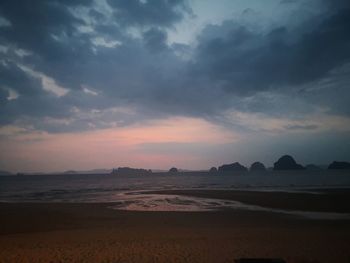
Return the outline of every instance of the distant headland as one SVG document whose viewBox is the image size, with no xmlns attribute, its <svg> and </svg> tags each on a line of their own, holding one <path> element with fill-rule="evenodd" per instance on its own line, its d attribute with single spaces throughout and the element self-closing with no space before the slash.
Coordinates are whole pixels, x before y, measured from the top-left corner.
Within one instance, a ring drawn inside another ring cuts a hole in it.
<svg viewBox="0 0 350 263">
<path fill-rule="evenodd" d="M 309 164 L 304 166 L 296 162 L 294 158 L 290 155 L 283 155 L 274 163 L 273 167 L 266 168 L 266 166 L 261 162 L 257 161 L 252 163 L 250 167 L 246 167 L 238 162 L 235 162 L 227 164 L 223 164 L 217 167 L 212 167 L 208 170 L 202 171 L 191 171 L 189 172 L 206 173 L 213 174 L 217 175 L 231 173 L 248 173 L 274 171 L 288 171 L 303 170 L 316 171 L 328 169 L 329 170 L 338 169 L 336 170 L 346 169 L 350 169 L 350 162 L 343 162 L 335 161 L 330 164 L 325 168 L 314 164 Z M 120 167 L 112 170 L 112 174 L 117 175 L 148 175 L 154 173 L 152 170 L 149 170 L 137 168 L 124 167 Z M 173 167 L 168 170 L 167 174 L 181 174 L 178 172 L 186 172 L 179 169 L 175 167 Z M 167 173 L 165 171 L 160 173 Z M 155 172 L 157 174 L 161 172 Z"/>
<path fill-rule="evenodd" d="M 155 170 L 139 168 L 125 167 L 121 167 L 110 169 L 96 169 L 84 171 L 67 170 L 63 172 L 43 173 L 24 173 L 20 172 L 16 173 L 12 173 L 4 170 L 0 170 L 0 176 L 12 176 L 16 175 L 20 176 L 27 175 L 56 175 L 61 174 L 68 175 L 99 174 L 126 175 L 138 175 L 145 176 L 153 174 L 159 174 L 178 175 L 186 173 L 207 174 L 218 175 L 231 173 L 235 174 L 256 173 L 265 173 L 273 171 L 310 171 L 333 170 L 350 170 L 350 162 L 342 161 L 334 161 L 328 165 L 322 165 L 308 164 L 304 166 L 296 162 L 294 158 L 290 155 L 283 155 L 275 162 L 272 167 L 266 167 L 262 162 L 258 161 L 253 162 L 249 167 L 249 168 L 238 162 L 234 162 L 220 165 L 217 167 L 214 166 L 207 170 L 184 170 L 176 167 L 172 167 L 168 170 Z"/>
</svg>

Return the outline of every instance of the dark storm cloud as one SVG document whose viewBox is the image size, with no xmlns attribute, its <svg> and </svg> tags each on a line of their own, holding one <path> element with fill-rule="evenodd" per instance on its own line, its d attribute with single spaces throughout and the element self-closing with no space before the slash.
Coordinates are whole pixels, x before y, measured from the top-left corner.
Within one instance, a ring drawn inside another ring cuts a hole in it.
<svg viewBox="0 0 350 263">
<path fill-rule="evenodd" d="M 103 20 L 105 18 L 104 14 L 94 9 L 92 9 L 89 11 L 89 15 L 96 20 L 99 21 Z"/>
<path fill-rule="evenodd" d="M 2 55 L 10 61 L 6 67 L 0 65 L 0 99 L 5 102 L 1 107 L 1 123 L 10 123 L 22 118 L 32 121 L 36 127 L 52 132 L 107 127 L 109 123 L 117 122 L 121 126 L 142 120 L 174 115 L 197 116 L 224 123 L 220 115 L 227 109 L 255 112 L 287 112 L 298 111 L 303 114 L 313 108 L 305 105 L 309 102 L 317 106 L 321 103 L 340 112 L 346 109 L 347 99 L 342 100 L 328 88 L 317 91 L 303 87 L 329 77 L 330 72 L 350 63 L 350 12 L 343 1 L 334 1 L 327 12 L 307 21 L 297 29 L 291 29 L 287 25 L 270 29 L 267 33 L 253 30 L 234 21 L 227 21 L 219 25 L 207 25 L 198 38 L 198 47 L 176 43 L 168 45 L 168 31 L 192 11 L 185 0 L 120 1 L 107 1 L 113 14 L 111 18 L 100 10 L 90 1 L 58 1 L 0 1 L 0 16 L 10 21 L 10 26 L 0 26 L 0 44 L 10 49 Z M 65 96 L 58 97 L 43 89 L 41 81 L 20 69 L 19 64 L 25 65 L 54 79 L 57 84 L 69 90 Z M 67 118 L 67 124 L 62 125 L 58 122 L 47 123 L 36 117 Z M 136 113 L 115 113 L 109 108 L 132 107 Z M 7 100 L 8 94 L 6 87 L 16 90 L 20 96 L 14 100 Z M 83 7 L 87 9 L 85 19 L 72 11 Z M 140 34 L 136 38 L 128 31 L 131 27 L 136 28 Z M 26 56 L 15 55 L 19 48 L 28 52 Z M 306 103 L 293 102 L 292 96 L 304 99 Z M 84 87 L 93 90 L 94 94 L 84 91 Z M 270 92 L 269 96 L 262 97 L 261 92 Z M 306 130 L 311 127 L 293 127 Z M 315 100 L 315 93 L 322 97 Z M 86 32 L 80 27 L 89 27 Z"/>
<path fill-rule="evenodd" d="M 0 89 L 0 101 L 2 105 L 7 102 L 7 98 L 9 94 L 8 95 L 8 91 L 4 89 Z"/>
<path fill-rule="evenodd" d="M 49 102 L 46 99 L 42 100 L 40 99 L 43 94 L 42 89 L 41 81 L 38 79 L 30 76 L 15 64 L 11 62 L 4 63 L 0 63 L 0 72 L 1 86 L 2 92 L 5 96 L 5 98 L 9 98 L 9 91 L 12 90 L 18 93 L 18 94 L 22 94 L 21 98 L 14 100 L 3 100 L 0 106 L 0 124 L 8 123 L 16 119 L 22 115 L 22 111 L 29 115 L 37 115 L 38 111 L 39 104 L 37 104 L 40 100 L 42 107 Z M 49 109 L 44 108 L 47 112 Z"/>
<path fill-rule="evenodd" d="M 122 0 L 108 0 L 109 5 L 114 9 L 115 16 L 117 20 L 121 23 L 126 25 L 137 26 L 152 26 L 171 27 L 175 23 L 179 21 L 184 17 L 184 13 L 191 13 L 191 9 L 190 9 L 186 0 L 153 0 L 149 1 L 130 0 L 126 1 Z"/>
<path fill-rule="evenodd" d="M 24 95 L 33 96 L 42 92 L 41 81 L 38 79 L 30 76 L 14 63 L 10 61 L 6 61 L 8 62 L 0 63 L 0 77 L 2 86 L 7 88 L 12 89 L 19 93 Z"/>
<path fill-rule="evenodd" d="M 40 76 L 34 76 L 28 71 L 19 66 L 21 63 L 17 64 L 12 59 L 16 57 L 9 51 L 9 60 L 3 59 L 0 64 L 0 89 L 5 96 L 6 99 L 0 104 L 0 125 L 23 122 L 29 125 L 34 125 L 30 122 L 38 118 L 48 117 L 55 118 L 66 118 L 70 117 L 70 104 L 66 97 L 57 97 L 52 91 L 45 90 Z M 9 100 L 10 94 L 12 90 L 19 97 Z"/>
<path fill-rule="evenodd" d="M 288 4 L 295 3 L 299 0 L 281 0 L 280 4 L 281 3 L 284 4 Z"/>
<path fill-rule="evenodd" d="M 31 52 L 31 56 L 26 57 L 27 63 L 43 72 L 47 72 L 52 77 L 59 80 L 61 84 L 70 87 L 77 87 L 76 77 L 72 76 L 73 71 L 65 71 L 66 65 L 70 65 L 70 68 L 77 67 L 77 63 L 82 63 L 91 56 L 90 40 L 84 35 L 79 33 L 76 27 L 86 25 L 83 20 L 73 15 L 69 8 L 92 4 L 92 1 L 45 1 L 41 0 L 37 1 L 5 1 L 0 2 L 0 16 L 5 17 L 11 24 L 11 26 L 0 28 L 0 40 L 2 44 L 18 49 L 22 49 Z"/>
<path fill-rule="evenodd" d="M 70 113 L 72 109 L 77 108 L 82 111 L 103 110 L 113 107 L 132 106 L 145 100 L 144 104 L 153 104 L 152 99 L 154 92 L 166 84 L 166 80 L 176 66 L 177 60 L 166 44 L 167 35 L 160 27 L 166 27 L 182 18 L 181 12 L 189 12 L 184 1 L 162 1 L 143 4 L 135 11 L 122 6 L 122 2 L 115 2 L 114 7 L 119 6 L 125 9 L 128 13 L 135 12 L 135 19 L 139 15 L 150 24 L 159 22 L 156 27 L 152 27 L 144 32 L 141 40 L 132 38 L 118 25 L 126 21 L 116 19 L 107 23 L 103 21 L 105 15 L 92 8 L 88 13 L 91 17 L 97 21 L 93 26 L 94 31 L 89 33 L 80 32 L 79 26 L 86 26 L 83 18 L 75 16 L 70 8 L 83 6 L 89 7 L 91 1 L 81 1 L 68 4 L 61 1 L 2 1 L 0 5 L 0 16 L 5 18 L 10 22 L 10 26 L 0 27 L 0 44 L 10 49 L 2 54 L 10 60 L 11 67 L 0 67 L 0 74 L 5 77 L 1 80 L 0 86 L 9 87 L 18 92 L 19 96 L 16 100 L 7 101 L 8 90 L 2 88 L 2 100 L 6 100 L 1 109 L 1 124 L 11 123 L 22 117 L 33 121 L 38 128 L 52 131 L 53 125 L 48 125 L 43 122 L 35 121 L 33 117 L 46 117 L 76 118 L 70 126 L 56 130 L 68 130 L 87 129 L 88 117 L 76 116 Z M 40 79 L 30 76 L 15 64 L 17 63 L 25 65 L 54 79 L 56 83 L 70 90 L 68 94 L 62 97 L 58 98 L 44 90 Z M 123 125 L 137 120 L 132 116 L 125 113 L 117 123 Z M 101 127 L 108 126 L 102 122 L 112 121 L 108 112 L 102 116 L 105 120 L 89 124 Z M 94 95 L 83 93 L 83 84 L 98 92 Z M 153 8 L 162 13 L 165 17 L 151 18 Z M 119 41 L 119 45 L 108 47 L 103 45 L 105 40 L 110 41 Z M 15 51 L 20 48 L 28 52 L 24 57 L 16 55 Z M 99 37 L 104 37 L 102 44 L 93 41 Z M 154 52 L 163 51 L 162 56 L 153 57 Z M 130 25 L 135 23 L 130 20 Z"/>
<path fill-rule="evenodd" d="M 333 9 L 337 10 L 338 9 L 343 9 L 350 8 L 350 2 L 347 0 L 323 0 L 323 1 L 330 9 L 330 11 L 333 11 Z"/>
<path fill-rule="evenodd" d="M 57 98 L 49 94 L 41 93 L 35 96 L 21 96 L 17 99 L 12 100 L 10 101 L 6 100 L 0 107 L 0 125 L 13 124 L 17 123 L 18 125 L 24 124 L 30 126 L 38 127 L 35 122 L 39 119 L 50 116 L 50 118 L 65 118 L 70 116 L 67 106 L 63 100 Z"/>
<path fill-rule="evenodd" d="M 61 36 L 61 34 L 65 34 L 69 36 L 73 35 L 76 30 L 75 26 L 85 24 L 82 20 L 76 17 L 69 11 L 69 7 L 84 4 L 90 4 L 92 1 L 46 1 L 42 0 L 36 1 L 31 1 L 27 0 L 21 1 L 3 0 L 0 5 L 0 15 L 10 21 L 11 25 L 10 27 L 1 27 L 0 32 L 1 39 L 2 41 L 15 43 L 17 47 L 37 52 L 41 54 L 45 53 L 46 55 L 59 56 L 60 54 L 52 54 L 49 49 L 53 43 L 52 35 Z"/>
<path fill-rule="evenodd" d="M 163 31 L 156 28 L 151 28 L 143 34 L 143 38 L 145 43 L 145 45 L 150 51 L 155 52 L 161 51 L 167 49 L 167 43 L 166 45 L 167 36 L 166 32 Z"/>
<path fill-rule="evenodd" d="M 209 26 L 205 29 L 200 37 L 201 42 L 197 51 L 194 74 L 207 75 L 213 81 L 222 81 L 224 90 L 240 95 L 253 94 L 258 91 L 284 87 L 295 86 L 316 80 L 326 76 L 331 70 L 350 62 L 350 9 L 339 10 L 313 27 L 310 32 L 303 32 L 298 36 L 293 35 L 284 27 L 274 29 L 264 35 L 258 32 L 253 32 L 245 27 L 229 21 L 220 26 Z M 222 36 L 216 36 L 222 31 Z"/>
<path fill-rule="evenodd" d="M 284 127 L 288 130 L 314 130 L 318 128 L 318 126 L 316 125 L 288 125 Z"/>
</svg>

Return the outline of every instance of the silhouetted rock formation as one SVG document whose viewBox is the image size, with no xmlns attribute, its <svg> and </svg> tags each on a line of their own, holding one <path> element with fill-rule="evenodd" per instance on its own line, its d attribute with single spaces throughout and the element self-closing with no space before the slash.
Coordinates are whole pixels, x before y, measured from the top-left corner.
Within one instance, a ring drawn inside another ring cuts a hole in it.
<svg viewBox="0 0 350 263">
<path fill-rule="evenodd" d="M 252 171 L 266 171 L 266 168 L 263 163 L 259 162 L 254 162 L 251 166 L 249 170 Z"/>
<path fill-rule="evenodd" d="M 280 158 L 279 159 L 278 161 L 274 163 L 274 170 L 299 170 L 306 169 L 301 165 L 296 163 L 296 162 L 292 157 L 288 155 L 285 155 Z"/>
<path fill-rule="evenodd" d="M 152 172 L 151 170 L 141 169 L 126 167 L 120 167 L 116 169 L 114 169 L 112 170 L 112 174 L 115 175 L 148 175 L 152 174 Z"/>
<path fill-rule="evenodd" d="M 168 172 L 171 173 L 177 173 L 178 171 L 178 169 L 174 167 L 171 168 L 171 170 L 170 168 Z"/>
<path fill-rule="evenodd" d="M 350 163 L 348 162 L 341 162 L 336 161 L 332 162 L 329 166 L 328 169 L 350 169 Z"/>
<path fill-rule="evenodd" d="M 219 172 L 234 171 L 248 171 L 248 169 L 244 166 L 237 162 L 230 164 L 225 164 L 219 167 L 218 170 Z"/>
<path fill-rule="evenodd" d="M 215 167 L 211 167 L 209 171 L 211 173 L 215 173 L 219 170 Z"/>
<path fill-rule="evenodd" d="M 314 171 L 318 170 L 322 170 L 322 168 L 313 164 L 309 164 L 305 166 L 305 169 L 308 170 L 316 170 Z"/>
</svg>

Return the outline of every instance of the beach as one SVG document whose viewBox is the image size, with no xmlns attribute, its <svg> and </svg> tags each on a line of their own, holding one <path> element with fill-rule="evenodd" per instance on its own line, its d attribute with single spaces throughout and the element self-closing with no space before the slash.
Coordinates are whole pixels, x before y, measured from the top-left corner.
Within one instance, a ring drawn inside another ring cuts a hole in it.
<svg viewBox="0 0 350 263">
<path fill-rule="evenodd" d="M 267 257 L 282 258 L 289 262 L 350 262 L 350 220 L 314 220 L 278 213 L 258 211 L 238 210 L 195 212 L 164 212 L 127 211 L 111 209 L 112 203 L 0 203 L 0 262 L 126 262 L 231 262 L 235 259 L 243 257 Z M 263 193 L 244 191 L 237 193 L 230 191 L 206 190 L 201 193 L 207 197 L 218 198 L 218 194 L 234 197 L 247 195 L 251 200 L 259 200 L 266 205 L 276 206 L 267 193 L 265 200 Z M 198 190 L 187 190 L 186 195 L 199 195 Z M 274 193 L 274 198 L 278 200 L 284 198 L 282 193 Z M 295 207 L 300 200 L 290 201 L 289 208 Z M 318 201 L 304 203 L 311 204 L 310 211 Z M 348 208 L 341 209 L 337 206 L 336 211 L 345 212 Z M 334 198 L 334 194 L 328 193 L 330 199 Z M 324 203 L 324 199 L 320 199 L 320 203 Z"/>
</svg>

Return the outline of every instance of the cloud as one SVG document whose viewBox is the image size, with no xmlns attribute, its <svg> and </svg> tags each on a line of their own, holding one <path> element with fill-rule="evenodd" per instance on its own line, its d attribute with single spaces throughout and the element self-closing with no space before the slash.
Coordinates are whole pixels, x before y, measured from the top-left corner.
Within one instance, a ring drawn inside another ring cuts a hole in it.
<svg viewBox="0 0 350 263">
<path fill-rule="evenodd" d="M 314 130 L 318 128 L 318 126 L 316 125 L 289 125 L 285 126 L 286 129 L 291 130 Z"/>
<path fill-rule="evenodd" d="M 288 88 L 317 80 L 326 76 L 331 70 L 341 67 L 350 62 L 350 18 L 350 9 L 342 9 L 314 25 L 306 32 L 292 32 L 286 27 L 275 28 L 266 34 L 255 32 L 246 27 L 231 21 L 226 21 L 222 25 L 208 26 L 199 37 L 199 44 L 193 67 L 195 76 L 206 75 L 209 81 L 221 83 L 221 88 L 230 93 L 246 96 L 261 91 L 275 89 Z"/>
<path fill-rule="evenodd" d="M 26 73 L 22 68 L 13 62 L 9 61 L 3 61 L 3 63 L 0 63 L 0 70 L 1 86 L 13 89 L 18 93 L 24 95 L 33 95 L 41 93 L 42 85 L 39 79 Z"/>
<path fill-rule="evenodd" d="M 0 90 L 0 100 L 2 104 L 5 103 L 9 95 L 9 93 L 7 89 L 3 88 L 1 89 Z"/>
<path fill-rule="evenodd" d="M 83 5 L 87 5 L 91 3 L 91 1 L 11 1 L 6 0 L 1 2 L 0 9 L 0 16 L 5 17 L 12 25 L 8 27 L 1 27 L 0 30 L 1 39 L 6 42 L 15 43 L 17 47 L 54 58 L 61 55 L 58 51 L 64 52 L 64 45 L 60 46 L 56 45 L 56 48 L 51 52 L 50 47 L 54 42 L 53 36 L 61 37 L 62 35 L 71 36 L 76 32 L 76 26 L 85 24 L 83 20 L 76 17 L 70 12 L 69 8 L 73 6 Z"/>
<path fill-rule="evenodd" d="M 283 4 L 293 4 L 297 2 L 297 0 L 281 0 L 280 3 Z"/>
<path fill-rule="evenodd" d="M 166 42 L 167 38 L 167 34 L 163 31 L 156 28 L 152 28 L 143 33 L 143 39 L 145 43 L 146 48 L 147 48 L 152 52 L 159 52 L 167 49 L 168 47 Z"/>
<path fill-rule="evenodd" d="M 196 45 L 168 44 L 168 34 L 180 22 L 192 13 L 190 2 L 181 0 L 171 1 L 162 0 L 148 1 L 107 1 L 103 7 L 91 1 L 2 1 L 0 5 L 0 17 L 9 22 L 7 26 L 0 26 L 0 36 L 3 58 L 0 63 L 1 93 L 0 120 L 2 124 L 20 123 L 24 125 L 33 125 L 38 129 L 53 132 L 63 132 L 131 125 L 140 122 L 177 116 L 201 118 L 225 126 L 232 127 L 232 121 L 227 121 L 225 113 L 232 111 L 250 114 L 261 113 L 271 117 L 291 120 L 305 117 L 308 112 L 318 112 L 322 109 L 332 116 L 336 114 L 349 114 L 346 97 L 349 80 L 346 74 L 350 56 L 349 11 L 344 1 L 329 2 L 331 8 L 323 13 L 305 20 L 298 26 L 286 24 L 261 30 L 233 19 L 214 25 L 207 25 L 198 35 Z M 7 100 L 9 88 L 18 93 L 18 97 L 12 101 Z M 127 109 L 129 113 L 112 111 L 117 108 Z M 35 74 L 25 71 L 24 67 L 31 69 Z"/>
<path fill-rule="evenodd" d="M 186 0 L 151 0 L 153 1 L 145 0 L 146 1 L 132 0 L 127 1 L 119 0 L 107 0 L 108 4 L 113 8 L 115 17 L 121 25 L 132 26 L 151 26 L 170 27 L 174 25 L 174 23 L 179 22 L 183 18 L 185 13 L 191 13 L 191 10 Z"/>
</svg>

